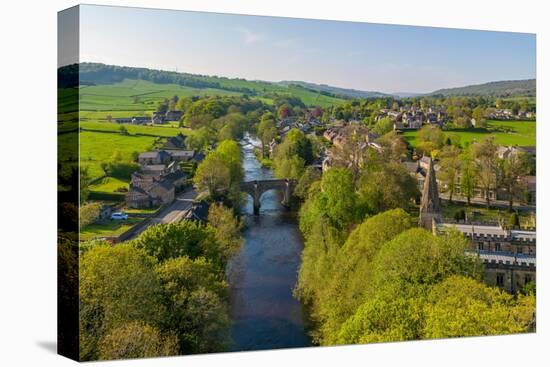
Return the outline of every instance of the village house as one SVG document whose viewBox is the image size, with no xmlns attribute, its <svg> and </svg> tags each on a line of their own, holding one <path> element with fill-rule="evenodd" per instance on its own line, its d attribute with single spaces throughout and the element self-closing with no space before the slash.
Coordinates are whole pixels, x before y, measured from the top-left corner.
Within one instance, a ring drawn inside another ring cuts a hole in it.
<svg viewBox="0 0 550 367">
<path fill-rule="evenodd" d="M 167 165 L 160 164 L 154 165 L 143 165 L 139 171 L 132 174 L 128 195 L 126 195 L 126 203 L 129 208 L 146 208 L 155 207 L 171 203 L 175 197 L 175 193 L 185 186 L 187 179 L 185 173 L 178 168 L 176 162 L 172 162 Z"/>
<path fill-rule="evenodd" d="M 183 116 L 183 111 L 175 110 L 171 110 L 173 111 L 167 111 L 164 116 L 164 120 L 167 121 L 180 121 Z"/>
<path fill-rule="evenodd" d="M 141 165 L 148 165 L 167 164 L 171 159 L 170 154 L 163 150 L 159 150 L 161 151 L 157 151 L 140 153 L 138 157 L 138 163 Z"/>
</svg>

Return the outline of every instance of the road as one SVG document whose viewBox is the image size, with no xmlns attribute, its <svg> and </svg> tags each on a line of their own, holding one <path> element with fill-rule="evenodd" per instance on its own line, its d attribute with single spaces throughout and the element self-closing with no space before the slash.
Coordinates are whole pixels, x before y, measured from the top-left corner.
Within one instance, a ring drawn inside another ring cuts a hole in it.
<svg viewBox="0 0 550 367">
<path fill-rule="evenodd" d="M 147 225 L 132 233 L 131 237 L 124 240 L 128 240 L 137 236 L 151 225 L 172 223 L 180 221 L 183 217 L 186 211 L 191 207 L 193 202 L 197 195 L 197 192 L 192 188 L 179 194 L 172 203 L 148 221 Z"/>
</svg>

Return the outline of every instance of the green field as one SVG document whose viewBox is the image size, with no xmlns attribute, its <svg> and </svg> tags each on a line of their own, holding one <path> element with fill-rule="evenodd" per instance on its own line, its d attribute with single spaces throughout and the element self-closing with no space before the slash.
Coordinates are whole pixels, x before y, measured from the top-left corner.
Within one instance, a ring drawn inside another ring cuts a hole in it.
<svg viewBox="0 0 550 367">
<path fill-rule="evenodd" d="M 123 124 L 94 121 L 81 121 L 80 126 L 84 131 L 89 130 L 110 132 L 117 133 L 121 132 L 119 127 L 124 126 L 127 130 L 129 134 L 139 134 L 152 135 L 160 137 L 170 137 L 175 136 L 179 133 L 183 133 L 185 136 L 189 129 L 183 128 L 179 128 L 168 124 L 151 126 L 143 125 Z"/>
<path fill-rule="evenodd" d="M 175 95 L 180 97 L 193 96 L 240 96 L 242 93 L 220 89 L 208 88 L 194 88 L 172 84 L 158 84 L 147 81 L 126 79 L 118 83 L 89 86 L 82 86 L 79 90 L 81 119 L 105 119 L 109 113 L 113 118 L 149 115 L 155 110 L 158 103 Z M 256 98 L 270 104 L 274 102 L 264 94 L 276 93 L 282 96 L 286 95 L 299 97 L 307 105 L 319 105 L 325 107 L 330 105 L 343 103 L 343 99 L 323 95 L 306 89 L 293 86 L 286 86 L 263 82 L 248 81 L 237 79 L 217 78 L 221 85 L 227 87 L 247 88 L 254 90 L 259 94 Z"/>
<path fill-rule="evenodd" d="M 115 237 L 120 235 L 128 230 L 133 226 L 142 220 L 141 218 L 130 218 L 127 220 L 107 220 L 89 225 L 82 228 L 80 232 L 80 239 L 85 241 L 86 240 L 90 240 L 96 237 Z"/>
<path fill-rule="evenodd" d="M 487 128 L 477 128 L 463 129 L 445 130 L 446 136 L 450 136 L 459 137 L 461 146 L 477 141 L 479 141 L 488 136 L 495 136 L 495 144 L 510 146 L 536 146 L 536 121 L 501 121 L 489 120 Z M 418 143 L 418 130 L 414 131 L 407 131 L 402 134 L 412 146 L 416 147 Z"/>
<path fill-rule="evenodd" d="M 80 151 L 81 167 L 88 167 L 88 173 L 91 179 L 101 177 L 104 173 L 100 166 L 101 162 L 106 162 L 113 156 L 114 151 L 119 151 L 124 159 L 130 161 L 132 152 L 142 152 L 152 150 L 155 144 L 161 142 L 162 138 L 151 137 L 147 136 L 137 136 L 129 135 L 125 136 L 117 133 L 109 133 L 82 131 L 80 134 Z"/>
<path fill-rule="evenodd" d="M 147 81 L 139 80 L 130 80 L 126 79 L 119 83 L 90 86 L 82 86 L 80 89 L 80 110 L 83 118 L 97 118 L 97 116 L 86 114 L 90 112 L 95 112 L 99 113 L 100 118 L 106 118 L 106 115 L 116 113 L 117 117 L 129 117 L 154 111 L 158 103 L 175 95 L 182 97 L 197 95 L 201 96 L 212 95 L 240 95 L 240 93 L 222 90 L 205 88 L 206 89 L 199 89 L 182 86 L 174 84 L 158 84 Z M 125 115 L 118 114 L 117 111 L 124 112 Z"/>
<path fill-rule="evenodd" d="M 117 192 L 118 189 L 123 188 L 128 189 L 129 183 L 126 181 L 121 180 L 117 178 L 111 177 L 105 177 L 96 182 L 88 187 L 90 191 L 105 193 L 110 193 Z"/>
</svg>

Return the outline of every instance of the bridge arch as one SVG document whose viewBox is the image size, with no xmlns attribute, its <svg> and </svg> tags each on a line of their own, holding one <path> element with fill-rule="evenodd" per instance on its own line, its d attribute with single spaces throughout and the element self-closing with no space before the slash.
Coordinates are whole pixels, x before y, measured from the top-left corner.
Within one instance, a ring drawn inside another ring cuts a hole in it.
<svg viewBox="0 0 550 367">
<path fill-rule="evenodd" d="M 253 203 L 254 215 L 259 215 L 261 201 L 260 201 L 262 194 L 270 190 L 277 190 L 283 192 L 283 197 L 282 204 L 287 207 L 290 205 L 290 199 L 295 186 L 295 180 L 289 179 L 268 179 L 264 180 L 255 180 L 241 183 L 241 191 L 245 192 L 253 198 Z"/>
</svg>

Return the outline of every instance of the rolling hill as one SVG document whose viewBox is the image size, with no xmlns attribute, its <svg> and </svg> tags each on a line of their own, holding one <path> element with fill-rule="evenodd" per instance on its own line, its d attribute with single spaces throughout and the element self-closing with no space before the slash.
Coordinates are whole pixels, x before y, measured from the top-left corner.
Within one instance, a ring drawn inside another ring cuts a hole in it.
<svg viewBox="0 0 550 367">
<path fill-rule="evenodd" d="M 499 81 L 461 87 L 455 88 L 449 88 L 437 90 L 428 95 L 458 96 L 481 96 L 504 97 L 532 97 L 536 96 L 536 79 L 528 79 L 524 80 Z"/>
</svg>

